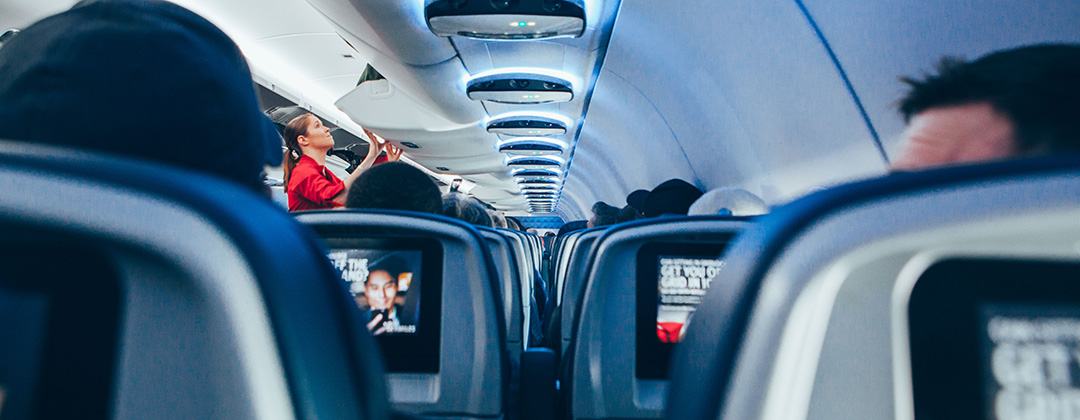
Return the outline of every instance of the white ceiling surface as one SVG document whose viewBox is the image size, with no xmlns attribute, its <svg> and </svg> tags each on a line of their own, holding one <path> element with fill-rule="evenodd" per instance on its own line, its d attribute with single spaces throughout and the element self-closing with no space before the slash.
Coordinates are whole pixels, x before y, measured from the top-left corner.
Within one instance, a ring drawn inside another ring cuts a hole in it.
<svg viewBox="0 0 1080 420">
<path fill-rule="evenodd" d="M 47 16 L 61 12 L 69 8 L 79 0 L 56 0 L 52 1 L 34 0 L 0 0 L 0 33 L 11 28 L 23 29 L 33 23 Z"/>
<path fill-rule="evenodd" d="M 626 194 L 637 188 L 651 188 L 663 180 L 680 176 L 707 190 L 725 186 L 743 187 L 762 196 L 771 204 L 783 203 L 816 188 L 882 173 L 886 166 L 841 77 L 794 0 L 665 2 L 663 8 L 649 0 L 623 0 L 604 65 L 570 171 L 560 211 L 570 218 L 584 218 L 596 199 L 622 206 Z M 943 54 L 973 58 L 997 49 L 1039 42 L 1080 40 L 1080 2 L 1074 0 L 1002 1 L 920 1 L 804 0 L 847 73 L 887 151 L 893 150 L 904 125 L 894 106 L 905 90 L 897 77 L 928 72 Z M 676 157 L 672 150 L 683 151 L 686 158 Z"/>
<path fill-rule="evenodd" d="M 948 55 L 974 59 L 992 51 L 1024 45 L 1049 42 L 1080 42 L 1080 0 L 1014 0 L 1002 1 L 962 0 L 942 1 L 934 0 L 878 1 L 852 0 L 803 0 L 836 53 L 888 150 L 892 152 L 903 128 L 903 120 L 897 116 L 895 104 L 904 92 L 904 85 L 898 82 L 898 76 L 918 76 L 932 70 L 942 56 Z"/>
<path fill-rule="evenodd" d="M 591 204 L 599 199 L 617 206 L 625 205 L 625 195 L 636 189 L 650 189 L 669 178 L 682 178 L 706 190 L 729 186 L 745 187 L 771 203 L 784 202 L 815 187 L 882 173 L 886 167 L 868 130 L 823 47 L 794 2 L 777 0 L 737 1 L 664 2 L 664 8 L 649 0 L 623 0 L 576 155 L 571 164 L 567 186 L 576 188 L 561 205 L 568 216 L 585 217 Z"/>
<path fill-rule="evenodd" d="M 442 38 L 431 33 L 424 20 L 424 0 L 309 0 L 370 63 L 390 81 L 389 88 L 361 86 L 335 103 L 354 120 L 385 138 L 415 143 L 421 148 L 406 150 L 407 155 L 430 168 L 444 167 L 449 172 L 460 174 L 478 186 L 471 193 L 500 209 L 523 211 L 525 202 L 505 165 L 506 156 L 496 150 L 500 137 L 486 132 L 486 122 L 505 113 L 542 112 L 566 116 L 572 123 L 566 134 L 553 137 L 573 146 L 585 109 L 586 93 L 595 81 L 595 68 L 602 45 L 602 23 L 610 21 L 617 8 L 617 0 L 590 0 L 586 2 L 586 32 L 581 38 L 565 38 L 543 41 L 510 42 L 500 41 L 489 42 L 456 37 Z M 537 105 L 510 105 L 471 101 L 466 94 L 466 83 L 469 78 L 488 71 L 509 68 L 533 68 L 564 73 L 574 86 L 575 98 L 566 103 Z M 569 158 L 569 149 L 562 157 Z"/>
<path fill-rule="evenodd" d="M 589 27 L 584 38 L 523 42 L 489 42 L 433 36 L 423 22 L 423 0 L 312 0 L 326 15 L 335 16 L 336 28 L 302 0 L 176 0 L 218 24 L 242 45 L 258 82 L 356 132 L 360 123 L 391 140 L 416 142 L 422 149 L 408 149 L 405 155 L 432 169 L 441 165 L 478 183 L 473 194 L 502 208 L 523 210 L 524 204 L 494 145 L 500 140 L 483 129 L 487 120 L 506 111 L 538 110 L 565 115 L 578 122 L 586 110 L 588 118 L 559 139 L 570 142 L 580 133 L 569 167 L 558 212 L 567 220 L 587 217 L 592 203 L 598 200 L 623 206 L 626 193 L 678 176 L 706 189 L 728 186 L 744 187 L 776 205 L 819 187 L 882 173 L 886 166 L 828 54 L 793 0 L 663 2 L 623 0 L 599 78 L 592 80 L 601 17 L 614 15 L 617 0 L 586 1 Z M 953 1 L 911 0 L 901 2 L 849 0 L 805 0 L 806 6 L 829 41 L 887 149 L 892 149 L 903 125 L 894 108 L 904 89 L 896 77 L 927 72 L 943 54 L 976 57 L 992 50 L 1036 42 L 1080 40 L 1080 2 L 1072 0 Z M 530 66 L 569 72 L 576 86 L 574 102 L 534 106 L 486 104 L 466 99 L 465 82 L 470 75 L 497 68 Z M 69 7 L 74 1 L 0 0 L 0 29 L 19 27 Z M 368 60 L 393 83 L 389 85 L 369 84 L 352 89 Z M 588 110 L 582 88 L 596 84 Z M 356 53 L 334 32 L 338 29 L 356 48 Z"/>
</svg>

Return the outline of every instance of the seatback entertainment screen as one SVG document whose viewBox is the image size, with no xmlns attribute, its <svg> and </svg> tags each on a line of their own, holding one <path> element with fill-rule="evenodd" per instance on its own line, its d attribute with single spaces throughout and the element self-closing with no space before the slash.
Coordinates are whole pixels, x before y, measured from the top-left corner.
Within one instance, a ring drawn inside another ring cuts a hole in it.
<svg viewBox="0 0 1080 420">
<path fill-rule="evenodd" d="M 348 284 L 350 293 L 358 307 L 363 311 L 367 328 L 373 335 L 390 334 L 417 334 L 423 278 L 421 251 L 412 250 L 391 251 L 379 250 L 334 249 L 327 256 L 341 273 L 342 280 Z"/>
<path fill-rule="evenodd" d="M 666 379 L 674 345 L 682 340 L 698 306 L 702 301 L 708 289 L 718 278 L 725 264 L 721 256 L 726 246 L 729 237 L 722 240 L 687 243 L 652 243 L 644 245 L 639 251 L 637 257 L 637 322 L 636 377 L 644 379 Z"/>
<path fill-rule="evenodd" d="M 919 277 L 910 297 L 908 311 L 914 405 L 917 418 L 963 418 L 1000 420 L 1080 418 L 1080 264 L 1024 261 L 957 259 L 936 263 Z"/>
<path fill-rule="evenodd" d="M 439 365 L 442 271 L 442 248 L 437 240 L 428 238 L 404 238 L 382 239 L 335 237 L 324 237 L 330 249 L 327 255 L 332 265 L 339 271 L 341 279 L 359 311 L 360 319 L 368 331 L 375 336 L 390 372 L 437 373 Z"/>
</svg>

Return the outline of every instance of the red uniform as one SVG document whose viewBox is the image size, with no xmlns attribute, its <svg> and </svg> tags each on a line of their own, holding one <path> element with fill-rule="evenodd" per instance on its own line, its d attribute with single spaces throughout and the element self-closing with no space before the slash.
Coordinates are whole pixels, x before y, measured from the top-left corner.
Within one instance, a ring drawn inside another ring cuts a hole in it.
<svg viewBox="0 0 1080 420">
<path fill-rule="evenodd" d="M 289 207 L 289 211 L 328 209 L 341 206 L 341 205 L 330 200 L 346 188 L 343 182 L 310 157 L 302 156 L 291 172 L 287 192 Z"/>
</svg>

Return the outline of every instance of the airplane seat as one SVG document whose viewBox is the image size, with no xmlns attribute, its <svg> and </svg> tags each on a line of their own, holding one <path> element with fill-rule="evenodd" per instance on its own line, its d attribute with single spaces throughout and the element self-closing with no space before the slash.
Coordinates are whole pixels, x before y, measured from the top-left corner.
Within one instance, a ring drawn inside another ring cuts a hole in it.
<svg viewBox="0 0 1080 420">
<path fill-rule="evenodd" d="M 535 310 L 539 316 L 546 304 L 547 297 L 542 280 L 537 278 L 538 274 L 532 264 L 532 260 L 529 254 L 525 233 L 511 229 L 497 228 L 497 230 L 510 238 L 513 249 L 513 254 L 516 259 L 523 291 L 528 291 L 530 297 L 522 301 L 528 306 L 526 314 Z M 528 346 L 533 347 L 543 339 L 540 322 L 530 323 L 530 335 L 528 339 Z"/>
<path fill-rule="evenodd" d="M 374 331 L 386 330 L 377 340 L 386 363 L 391 404 L 399 411 L 430 418 L 498 418 L 517 415 L 518 397 L 527 400 L 531 395 L 513 395 L 517 385 L 508 352 L 502 289 L 493 258 L 481 233 L 469 224 L 442 216 L 402 211 L 350 210 L 303 212 L 295 215 L 296 219 L 312 228 L 326 242 L 329 257 L 342 271 L 342 277 Z M 379 313 L 375 309 L 386 303 L 380 273 L 388 264 L 398 266 L 388 277 L 398 279 L 392 298 L 398 321 L 387 326 L 381 322 L 387 312 Z M 522 377 L 522 384 L 534 379 Z"/>
<path fill-rule="evenodd" d="M 1080 158 L 1029 159 L 897 174 L 826 190 L 785 205 L 743 233 L 728 253 L 727 280 L 710 288 L 677 355 L 666 417 L 671 419 L 976 418 L 1052 418 L 1071 409 L 1077 386 L 1074 353 L 1080 345 L 1080 255 Z"/>
<path fill-rule="evenodd" d="M 694 324 L 696 303 L 709 287 L 723 280 L 724 252 L 727 245 L 749 221 L 716 216 L 651 219 L 612 226 L 602 233 L 593 245 L 584 288 L 576 308 L 571 342 L 562 361 L 563 369 L 564 406 L 570 419 L 636 419 L 659 418 L 663 415 L 670 355 L 686 323 Z"/>
<path fill-rule="evenodd" d="M 219 178 L 159 163 L 36 144 L 0 140 L 0 258 L 5 268 L 0 277 L 0 316 L 6 321 L 0 329 L 0 404 L 5 418 L 170 419 L 209 418 L 303 419 L 330 418 L 388 419 L 389 405 L 374 345 L 366 334 L 356 333 L 359 326 L 332 269 L 323 257 L 317 240 L 268 198 Z"/>
<path fill-rule="evenodd" d="M 510 242 L 510 238 L 495 229 L 483 227 L 476 227 L 484 238 L 495 265 L 497 274 L 501 284 L 500 290 L 503 306 L 507 343 L 513 359 L 520 360 L 520 355 L 527 345 L 530 318 L 525 310 L 529 296 L 522 291 L 516 259 L 512 255 L 512 246 Z"/>
<path fill-rule="evenodd" d="M 556 305 L 561 305 L 563 292 L 562 292 L 570 256 L 578 239 L 582 234 L 584 230 L 580 230 L 568 233 L 561 237 L 561 241 L 554 258 L 552 282 L 555 291 Z"/>
<path fill-rule="evenodd" d="M 574 235 L 573 239 L 568 239 L 565 250 L 565 255 L 561 258 L 565 261 L 563 271 L 558 281 L 558 305 L 550 316 L 550 321 L 545 331 L 553 337 L 549 340 L 560 355 L 564 355 L 570 343 L 575 319 L 575 311 L 583 293 L 588 275 L 587 271 L 593 254 L 593 246 L 596 241 L 607 230 L 606 226 L 573 232 L 567 235 Z"/>
</svg>

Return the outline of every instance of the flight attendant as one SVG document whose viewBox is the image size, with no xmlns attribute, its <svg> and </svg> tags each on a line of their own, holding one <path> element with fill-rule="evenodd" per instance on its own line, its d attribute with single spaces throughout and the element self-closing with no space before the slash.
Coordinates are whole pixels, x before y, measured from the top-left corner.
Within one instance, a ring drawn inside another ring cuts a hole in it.
<svg viewBox="0 0 1080 420">
<path fill-rule="evenodd" d="M 378 141 L 377 137 L 365 130 L 372 142 L 367 155 L 357 169 L 344 180 L 339 179 L 324 167 L 327 153 L 335 144 L 329 128 L 322 124 L 321 119 L 309 112 L 291 120 L 286 126 L 284 133 L 285 143 L 288 149 L 284 157 L 284 182 L 290 211 L 328 209 L 343 206 L 349 188 L 355 180 L 365 170 L 371 166 L 386 145 Z M 390 158 L 394 160 L 400 156 L 400 152 L 391 154 Z"/>
</svg>

